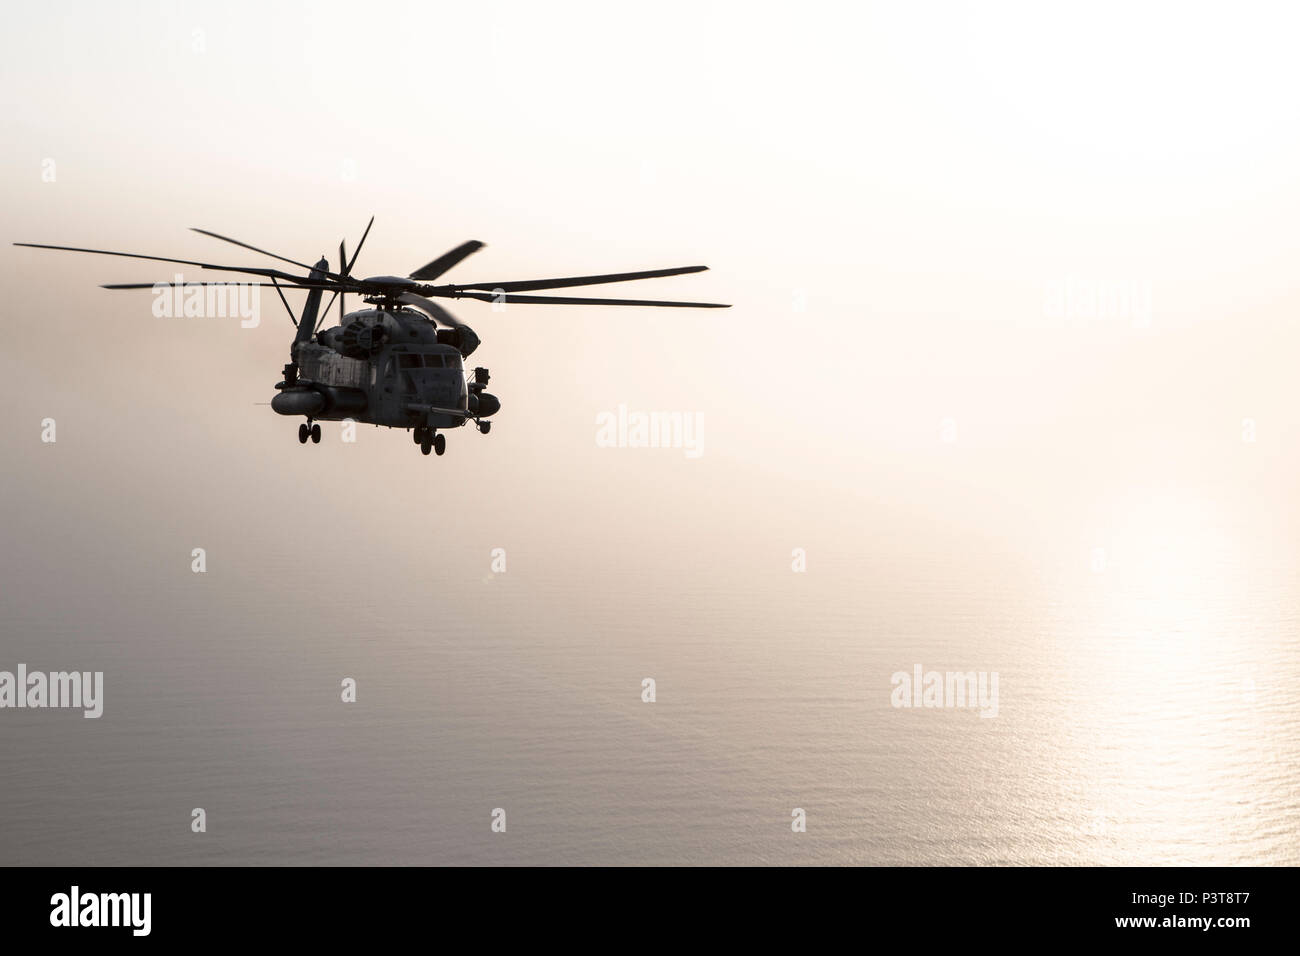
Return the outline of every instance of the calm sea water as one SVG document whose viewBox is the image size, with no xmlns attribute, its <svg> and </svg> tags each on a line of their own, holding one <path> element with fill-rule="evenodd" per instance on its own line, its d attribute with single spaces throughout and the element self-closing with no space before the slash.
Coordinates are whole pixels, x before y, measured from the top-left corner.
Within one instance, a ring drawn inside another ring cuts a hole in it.
<svg viewBox="0 0 1300 956">
<path fill-rule="evenodd" d="M 2 666 L 105 670 L 105 717 L 19 710 L 1 713 L 0 859 L 9 864 L 786 864 L 1296 864 L 1300 738 L 1296 652 L 1298 584 L 1286 561 L 1234 567 L 1231 549 L 1115 556 L 1099 571 L 1086 550 L 964 535 L 903 518 L 811 533 L 805 574 L 791 571 L 791 551 L 752 527 L 712 550 L 714 534 L 664 512 L 648 514 L 641 534 L 610 536 L 561 507 L 509 550 L 506 573 L 490 572 L 488 539 L 466 546 L 436 513 L 355 534 L 347 526 L 211 527 L 208 573 L 192 574 L 188 554 L 145 544 L 124 552 L 109 533 L 75 534 L 76 514 L 58 514 L 55 493 L 24 517 L 9 509 Z M 891 674 L 916 666 L 999 672 L 999 713 L 891 707 Z M 173 513 L 156 514 L 158 541 L 171 541 Z M 344 676 L 358 681 L 357 703 L 339 700 Z M 193 807 L 207 810 L 207 833 L 190 832 Z M 807 812 L 807 833 L 791 832 L 793 809 Z M 506 833 L 491 832 L 493 809 L 506 810 Z M 641 701 L 645 677 L 656 680 L 656 702 Z M 347 546 L 328 551 L 330 537 L 347 532 Z"/>
</svg>

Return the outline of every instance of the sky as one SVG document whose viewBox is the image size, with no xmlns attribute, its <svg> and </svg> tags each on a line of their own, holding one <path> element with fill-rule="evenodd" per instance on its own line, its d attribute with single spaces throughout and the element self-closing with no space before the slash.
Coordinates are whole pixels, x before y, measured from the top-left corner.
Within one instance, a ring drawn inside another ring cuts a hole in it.
<svg viewBox="0 0 1300 956">
<path fill-rule="evenodd" d="M 639 283 L 638 294 L 734 303 L 726 313 L 455 304 L 458 317 L 476 327 L 504 409 L 492 439 L 454 435 L 466 478 L 506 514 L 512 462 L 526 462 L 532 482 L 566 496 L 587 471 L 655 493 L 684 472 L 747 495 L 777 523 L 834 525 L 845 512 L 817 508 L 816 489 L 979 524 L 1000 506 L 1027 526 L 1076 519 L 1074 501 L 1100 486 L 1154 500 L 1162 483 L 1188 476 L 1229 482 L 1251 467 L 1279 491 L 1270 509 L 1290 516 L 1297 426 L 1289 353 L 1296 345 L 1297 67 L 1285 48 L 1294 14 L 1284 5 L 1122 4 L 923 4 L 803 5 L 664 4 L 643 13 L 591 4 L 368 5 L 74 4 L 22 11 L 4 39 L 3 190 L 8 238 L 270 265 L 187 230 L 205 227 L 299 259 L 329 256 L 377 217 L 357 271 L 402 275 L 469 237 L 488 243 L 448 279 L 514 279 L 707 263 L 710 273 Z M 283 449 L 295 427 L 266 410 L 293 330 L 268 291 L 259 326 L 152 317 L 150 292 L 104 292 L 100 282 L 170 279 L 164 264 L 8 247 L 0 271 L 17 325 L 3 353 L 14 481 L 21 491 L 41 420 L 94 409 L 91 441 L 118 442 L 122 433 L 167 435 L 167 443 L 140 442 L 132 474 L 189 466 L 208 481 L 195 449 Z M 700 460 L 601 458 L 593 422 L 620 405 L 701 415 L 707 452 Z M 403 439 L 366 432 L 368 467 L 408 470 L 411 449 Z M 275 464 L 254 458 L 249 483 L 273 480 Z M 711 497 L 690 494 L 680 507 L 711 514 Z"/>
</svg>

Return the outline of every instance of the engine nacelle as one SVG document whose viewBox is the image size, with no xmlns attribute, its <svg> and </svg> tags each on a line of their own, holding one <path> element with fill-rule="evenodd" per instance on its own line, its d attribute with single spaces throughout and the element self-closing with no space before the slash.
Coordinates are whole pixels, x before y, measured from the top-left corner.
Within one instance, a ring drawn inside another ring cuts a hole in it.
<svg viewBox="0 0 1300 956">
<path fill-rule="evenodd" d="M 376 354 L 390 337 L 390 332 L 383 324 L 362 319 L 355 319 L 347 325 L 332 328 L 317 334 L 317 342 L 348 358 L 364 360 Z"/>
<path fill-rule="evenodd" d="M 437 343 L 450 345 L 458 349 L 464 357 L 468 357 L 478 346 L 481 340 L 469 327 L 462 324 L 453 328 L 441 328 L 436 331 Z"/>
</svg>

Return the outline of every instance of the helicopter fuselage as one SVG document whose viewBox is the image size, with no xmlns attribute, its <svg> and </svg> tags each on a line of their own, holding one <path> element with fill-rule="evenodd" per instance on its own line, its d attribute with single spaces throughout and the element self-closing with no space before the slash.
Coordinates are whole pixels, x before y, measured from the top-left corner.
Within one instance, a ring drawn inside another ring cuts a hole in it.
<svg viewBox="0 0 1300 956">
<path fill-rule="evenodd" d="M 499 410 L 499 400 L 482 390 L 487 380 L 487 369 L 474 369 L 474 382 L 468 379 L 455 329 L 439 331 L 428 318 L 410 309 L 378 309 L 349 313 L 340 324 L 294 345 L 295 380 L 281 382 L 271 407 L 280 414 L 318 420 L 349 420 L 395 428 L 449 429 L 485 418 Z"/>
</svg>

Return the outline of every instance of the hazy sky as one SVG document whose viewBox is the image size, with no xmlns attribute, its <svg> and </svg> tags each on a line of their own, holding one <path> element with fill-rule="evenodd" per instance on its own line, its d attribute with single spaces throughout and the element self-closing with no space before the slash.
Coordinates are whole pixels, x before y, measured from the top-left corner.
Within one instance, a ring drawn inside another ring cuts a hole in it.
<svg viewBox="0 0 1300 956">
<path fill-rule="evenodd" d="M 1294 474 L 1297 415 L 1290 356 L 1296 345 L 1297 75 L 1287 6 L 966 4 L 767 5 L 667 4 L 642 13 L 601 4 L 347 5 L 139 4 L 124 8 L 85 3 L 19 10 L 3 41 L 3 191 L 8 239 L 90 245 L 175 256 L 267 264 L 185 230 L 200 225 L 300 258 L 328 255 L 377 216 L 358 271 L 403 274 L 468 237 L 489 244 L 450 278 L 509 279 L 707 263 L 712 273 L 640 284 L 639 293 L 735 302 L 729 313 L 456 305 L 486 342 L 473 360 L 490 366 L 504 407 L 494 436 L 453 435 L 454 456 L 420 472 L 405 437 L 365 431 L 363 467 L 437 483 L 457 470 L 504 511 L 521 462 L 539 486 L 570 494 L 595 465 L 648 490 L 693 467 L 705 486 L 775 481 L 754 505 L 796 525 L 815 515 L 818 486 L 929 511 L 927 480 L 949 497 L 1030 498 L 1070 483 L 1135 485 L 1124 472 L 1149 461 L 1164 477 L 1281 459 L 1280 486 Z M 3 354 L 12 479 L 22 484 L 40 418 L 61 415 L 65 433 L 141 434 L 134 475 L 162 465 L 208 473 L 190 446 L 212 448 L 233 467 L 275 470 L 261 454 L 242 461 L 227 448 L 293 454 L 293 424 L 266 409 L 292 330 L 267 294 L 261 327 L 153 318 L 149 292 L 103 292 L 98 282 L 167 279 L 170 266 L 5 247 L 1 267 L 12 320 Z M 661 454 L 627 463 L 594 447 L 594 415 L 619 406 L 702 413 L 707 454 L 696 463 Z M 1257 422 L 1257 442 L 1242 449 L 1245 418 Z M 1062 516 L 1074 510 L 1052 498 L 1038 510 Z"/>
</svg>

